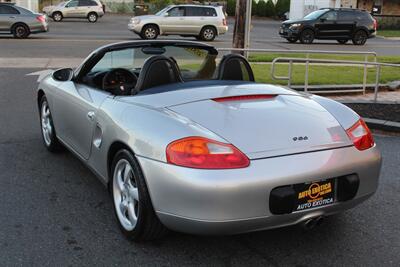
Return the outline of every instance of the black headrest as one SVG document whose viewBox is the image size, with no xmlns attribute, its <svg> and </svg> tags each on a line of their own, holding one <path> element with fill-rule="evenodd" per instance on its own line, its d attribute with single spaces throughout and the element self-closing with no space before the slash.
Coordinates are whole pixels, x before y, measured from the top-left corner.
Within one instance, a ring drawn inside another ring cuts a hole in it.
<svg viewBox="0 0 400 267">
<path fill-rule="evenodd" d="M 223 80 L 233 80 L 250 81 L 255 82 L 254 74 L 250 65 L 246 58 L 238 54 L 228 54 L 223 57 L 220 63 L 218 71 L 218 79 Z"/>
<path fill-rule="evenodd" d="M 180 73 L 179 69 L 175 61 L 170 58 L 160 55 L 156 55 L 147 59 L 144 64 L 139 75 L 138 80 L 136 84 L 135 89 L 132 90 L 132 94 L 135 94 L 140 91 L 150 88 L 167 84 L 179 82 L 183 82 Z"/>
</svg>

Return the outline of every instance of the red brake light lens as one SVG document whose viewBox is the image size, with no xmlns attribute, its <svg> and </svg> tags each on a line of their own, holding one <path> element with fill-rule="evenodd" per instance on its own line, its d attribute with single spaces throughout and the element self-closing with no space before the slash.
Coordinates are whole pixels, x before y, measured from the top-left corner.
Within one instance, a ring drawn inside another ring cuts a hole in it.
<svg viewBox="0 0 400 267">
<path fill-rule="evenodd" d="M 260 94 L 262 95 L 247 95 L 233 96 L 217 98 L 212 99 L 213 101 L 220 102 L 240 101 L 253 100 L 262 100 L 274 98 L 277 95 L 266 95 Z"/>
<path fill-rule="evenodd" d="M 250 163 L 249 159 L 239 150 L 235 147 L 233 145 L 219 142 L 201 137 L 189 137 L 180 139 L 173 142 L 168 145 L 166 150 L 167 162 L 175 165 L 192 168 L 205 169 L 232 169 L 248 167 Z"/>
<path fill-rule="evenodd" d="M 376 19 L 374 19 L 374 30 L 376 31 L 378 27 L 378 23 Z"/>
<path fill-rule="evenodd" d="M 45 16 L 41 15 L 39 16 L 37 16 L 36 19 L 40 22 L 44 23 L 46 21 Z"/>
<path fill-rule="evenodd" d="M 223 19 L 222 23 L 223 21 L 223 26 L 227 26 L 227 21 L 228 20 L 224 19 Z"/>
<path fill-rule="evenodd" d="M 361 119 L 360 120 L 356 122 L 353 126 L 346 130 L 347 134 L 354 144 L 355 147 L 359 150 L 365 150 L 371 148 L 375 143 L 371 132 L 365 122 Z"/>
</svg>

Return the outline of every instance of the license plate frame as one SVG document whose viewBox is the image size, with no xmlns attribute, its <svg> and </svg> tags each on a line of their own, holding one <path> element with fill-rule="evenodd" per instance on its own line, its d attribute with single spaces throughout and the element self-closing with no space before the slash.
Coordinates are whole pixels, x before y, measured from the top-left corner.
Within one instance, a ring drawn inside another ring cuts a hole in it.
<svg viewBox="0 0 400 267">
<path fill-rule="evenodd" d="M 309 183 L 294 184 L 293 189 L 295 190 L 296 194 L 293 210 L 294 212 L 308 210 L 314 208 L 321 207 L 333 204 L 336 200 L 336 178 L 331 178 Z"/>
</svg>

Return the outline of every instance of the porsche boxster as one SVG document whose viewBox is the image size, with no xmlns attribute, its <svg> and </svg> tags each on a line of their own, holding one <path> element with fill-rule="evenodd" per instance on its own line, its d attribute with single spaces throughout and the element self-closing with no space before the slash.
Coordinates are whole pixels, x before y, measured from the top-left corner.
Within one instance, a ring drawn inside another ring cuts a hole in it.
<svg viewBox="0 0 400 267">
<path fill-rule="evenodd" d="M 381 164 L 381 155 L 365 122 L 351 109 L 330 99 L 269 84 L 256 83 L 251 66 L 245 58 L 237 54 L 228 54 L 221 57 L 214 47 L 196 42 L 172 41 L 133 41 L 108 45 L 95 50 L 75 69 L 59 69 L 41 80 L 37 92 L 37 97 L 43 142 L 48 151 L 55 152 L 66 147 L 87 165 L 108 188 L 111 194 L 116 217 L 122 232 L 134 241 L 154 239 L 166 233 L 167 229 L 194 234 L 234 234 L 299 224 L 311 227 L 319 223 L 321 218 L 352 208 L 373 195 L 377 188 Z"/>
</svg>

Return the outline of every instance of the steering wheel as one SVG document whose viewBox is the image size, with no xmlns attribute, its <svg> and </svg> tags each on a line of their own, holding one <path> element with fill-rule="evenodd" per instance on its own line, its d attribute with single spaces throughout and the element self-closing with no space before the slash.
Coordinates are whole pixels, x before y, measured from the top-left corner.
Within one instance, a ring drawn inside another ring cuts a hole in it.
<svg viewBox="0 0 400 267">
<path fill-rule="evenodd" d="M 103 78 L 102 86 L 103 90 L 109 91 L 111 93 L 115 95 L 131 95 L 131 90 L 135 87 L 137 80 L 137 76 L 129 70 L 122 68 L 116 68 L 106 73 L 106 74 Z"/>
</svg>

